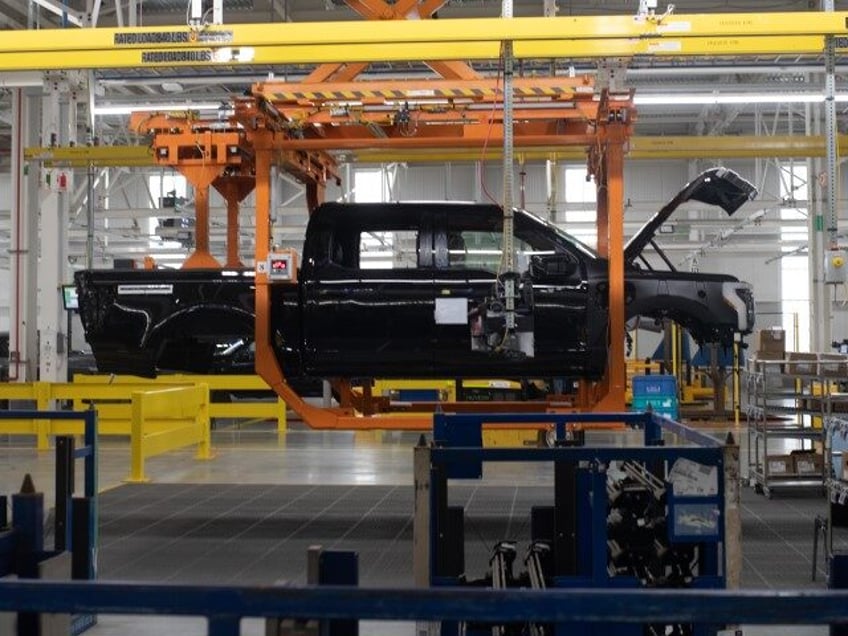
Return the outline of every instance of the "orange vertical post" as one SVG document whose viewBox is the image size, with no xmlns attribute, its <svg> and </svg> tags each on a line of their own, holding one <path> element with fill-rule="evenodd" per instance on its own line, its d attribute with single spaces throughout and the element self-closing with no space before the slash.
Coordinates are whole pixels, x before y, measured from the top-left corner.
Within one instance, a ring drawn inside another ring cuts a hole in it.
<svg viewBox="0 0 848 636">
<path fill-rule="evenodd" d="M 209 184 L 202 184 L 195 189 L 195 215 L 196 219 L 195 236 L 196 253 L 210 253 L 209 240 Z"/>
<path fill-rule="evenodd" d="M 195 188 L 195 250 L 183 264 L 183 269 L 220 268 L 220 263 L 211 255 L 209 240 L 209 186 L 221 171 L 221 167 L 214 165 L 199 166 L 189 165 L 177 165 L 178 169 Z"/>
<path fill-rule="evenodd" d="M 227 252 L 226 267 L 243 267 L 239 252 L 240 230 L 239 214 L 240 210 L 240 202 L 255 188 L 255 176 L 228 175 L 219 177 L 213 182 L 213 186 L 227 200 Z"/>
<path fill-rule="evenodd" d="M 240 259 L 239 254 L 239 202 L 232 197 L 227 197 L 227 255 L 225 265 L 227 267 L 240 267 L 243 265 Z"/>
<path fill-rule="evenodd" d="M 609 303 L 609 337 L 605 394 L 592 408 L 596 411 L 623 411 L 625 407 L 626 371 L 624 342 L 625 326 L 624 237 L 623 229 L 624 219 L 624 193 L 623 182 L 624 160 L 624 147 L 627 137 L 627 127 L 620 121 L 610 121 L 604 126 L 602 140 L 603 152 L 596 170 L 600 175 L 598 206 L 598 245 L 604 247 L 608 259 Z M 607 227 L 602 238 L 602 223 Z M 600 217 L 603 209 L 604 217 Z"/>
</svg>

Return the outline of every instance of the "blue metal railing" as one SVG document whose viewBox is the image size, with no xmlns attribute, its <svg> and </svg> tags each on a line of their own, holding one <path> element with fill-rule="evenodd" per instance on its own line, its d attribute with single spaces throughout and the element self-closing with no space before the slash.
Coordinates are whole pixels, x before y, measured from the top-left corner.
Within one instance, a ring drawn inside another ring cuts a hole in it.
<svg viewBox="0 0 848 636">
<path fill-rule="evenodd" d="M 724 442 L 664 416 L 648 411 L 634 412 L 580 413 L 521 413 L 517 414 L 491 413 L 456 414 L 438 413 L 434 415 L 434 433 L 437 439 L 446 441 L 448 446 L 459 445 L 451 443 L 455 435 L 458 440 L 464 439 L 463 429 L 479 430 L 481 424 L 507 424 L 514 426 L 547 424 L 554 427 L 557 439 L 561 440 L 565 438 L 565 432 L 568 425 L 602 423 L 617 423 L 645 431 L 645 444 L 653 444 L 662 438 L 662 431 L 674 434 L 689 442 L 705 448 L 721 447 Z"/>
<path fill-rule="evenodd" d="M 210 636 L 238 636 L 241 617 L 259 617 L 327 620 L 338 619 L 504 622 L 628 623 L 681 622 L 701 624 L 832 624 L 848 622 L 848 592 L 834 591 L 791 592 L 765 591 L 629 590 L 493 590 L 458 588 L 418 589 L 371 589 L 348 587 L 234 587 L 88 582 L 0 581 L 0 611 L 51 612 L 55 613 L 88 612 L 103 614 L 161 614 L 208 617 Z"/>
</svg>

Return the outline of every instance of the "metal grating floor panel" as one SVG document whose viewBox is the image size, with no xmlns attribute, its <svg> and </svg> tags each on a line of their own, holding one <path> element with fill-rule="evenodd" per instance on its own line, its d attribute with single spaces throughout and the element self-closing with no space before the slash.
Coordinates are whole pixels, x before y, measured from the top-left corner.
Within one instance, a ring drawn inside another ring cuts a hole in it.
<svg viewBox="0 0 848 636">
<path fill-rule="evenodd" d="M 327 548 L 358 551 L 362 586 L 412 586 L 412 525 L 413 489 L 409 486 L 337 486 L 190 484 L 123 485 L 101 495 L 101 524 L 100 577 L 106 579 L 237 584 L 268 584 L 278 581 L 304 582 L 306 574 L 306 549 L 317 543 Z M 744 587 L 801 588 L 824 587 L 823 562 L 817 584 L 810 581 L 814 516 L 825 512 L 824 498 L 777 498 L 770 501 L 743 488 L 743 583 Z M 529 538 L 529 507 L 552 503 L 552 488 L 541 486 L 508 487 L 464 484 L 451 486 L 451 504 L 466 507 L 466 568 L 471 579 L 485 573 L 492 544 L 506 538 L 526 543 Z M 839 541 L 836 547 L 848 549 L 848 541 Z"/>
</svg>

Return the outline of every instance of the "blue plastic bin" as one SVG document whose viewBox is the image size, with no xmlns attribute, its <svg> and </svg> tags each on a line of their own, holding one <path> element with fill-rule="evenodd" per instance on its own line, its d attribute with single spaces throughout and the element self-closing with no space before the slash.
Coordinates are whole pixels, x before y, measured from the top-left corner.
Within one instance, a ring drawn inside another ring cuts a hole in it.
<svg viewBox="0 0 848 636">
<path fill-rule="evenodd" d="M 679 416 L 679 404 L 676 378 L 671 375 L 643 375 L 632 377 L 632 390 L 633 396 L 631 410 L 636 411 L 646 411 L 650 407 L 655 412 L 676 420 Z"/>
</svg>

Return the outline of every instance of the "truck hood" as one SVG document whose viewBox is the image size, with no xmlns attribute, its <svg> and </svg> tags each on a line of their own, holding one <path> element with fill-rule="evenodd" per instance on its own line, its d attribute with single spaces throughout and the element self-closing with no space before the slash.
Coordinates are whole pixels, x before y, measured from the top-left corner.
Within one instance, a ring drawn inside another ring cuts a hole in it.
<svg viewBox="0 0 848 636">
<path fill-rule="evenodd" d="M 757 195 L 757 189 L 749 182 L 730 169 L 719 167 L 706 170 L 691 181 L 667 204 L 645 223 L 642 228 L 626 243 L 624 252 L 625 262 L 631 264 L 652 241 L 656 233 L 680 205 L 690 200 L 694 200 L 720 207 L 731 216 L 737 209 Z"/>
</svg>

